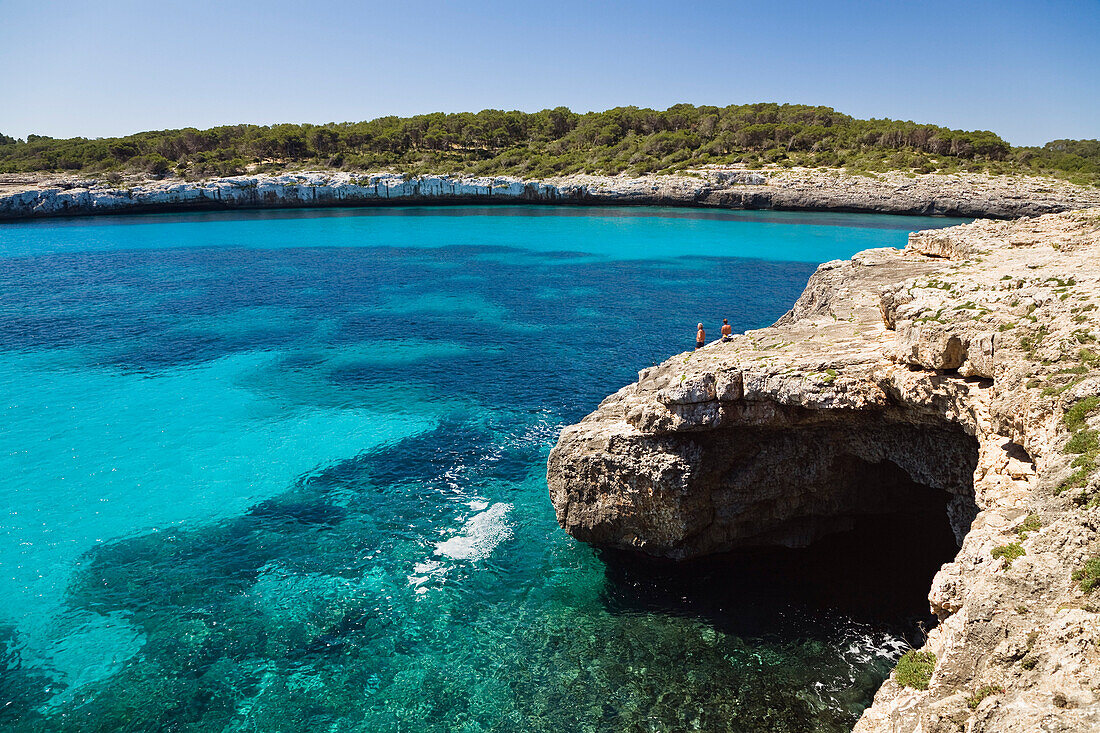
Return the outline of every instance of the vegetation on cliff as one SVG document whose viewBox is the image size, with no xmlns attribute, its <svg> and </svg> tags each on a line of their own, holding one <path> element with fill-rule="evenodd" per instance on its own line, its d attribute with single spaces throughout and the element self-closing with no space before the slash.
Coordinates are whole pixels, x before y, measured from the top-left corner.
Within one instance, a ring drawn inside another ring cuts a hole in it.
<svg viewBox="0 0 1100 733">
<path fill-rule="evenodd" d="M 920 690 L 927 690 L 936 665 L 936 655 L 931 652 L 926 652 L 910 649 L 898 661 L 894 674 L 895 681 L 900 685 Z"/>
<path fill-rule="evenodd" d="M 1086 561 L 1084 567 L 1074 572 L 1072 576 L 1073 580 L 1079 584 L 1082 590 L 1086 593 L 1090 593 L 1100 586 L 1100 556 L 1095 556 Z"/>
<path fill-rule="evenodd" d="M 663 111 L 633 107 L 579 114 L 562 107 L 531 113 L 495 110 L 454 114 L 434 113 L 405 118 L 391 116 L 355 123 L 248 125 L 143 132 L 124 137 L 56 139 L 30 134 L 24 141 L 0 134 L 0 173 L 63 171 L 91 173 L 138 172 L 159 175 L 172 171 L 190 177 L 305 167 L 362 170 L 396 167 L 408 172 L 444 172 L 541 177 L 582 172 L 602 174 L 672 172 L 710 163 L 761 165 L 843 167 L 858 171 L 910 170 L 916 172 L 978 171 L 1051 174 L 1079 183 L 1100 185 L 1100 140 L 1057 140 L 1040 147 L 1014 147 L 992 132 L 954 130 L 932 125 L 885 119 L 860 120 L 826 107 L 763 103 L 720 107 L 680 104 Z"/>
</svg>

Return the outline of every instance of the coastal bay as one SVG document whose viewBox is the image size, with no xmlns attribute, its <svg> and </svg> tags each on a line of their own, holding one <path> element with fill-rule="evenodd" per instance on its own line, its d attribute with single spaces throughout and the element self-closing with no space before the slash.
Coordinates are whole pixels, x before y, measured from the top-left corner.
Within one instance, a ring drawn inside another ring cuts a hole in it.
<svg viewBox="0 0 1100 733">
<path fill-rule="evenodd" d="M 928 614 L 924 597 L 937 558 L 950 559 L 951 534 L 937 538 L 941 554 L 896 545 L 890 593 L 876 589 L 872 573 L 856 588 L 819 582 L 875 530 L 865 527 L 826 550 L 746 554 L 736 578 L 704 563 L 670 571 L 596 553 L 559 530 L 546 497 L 545 464 L 558 433 L 634 374 L 693 341 L 695 321 L 728 319 L 739 330 L 767 326 L 793 303 L 818 262 L 880 245 L 903 246 L 910 229 L 954 223 L 949 219 L 834 213 L 759 212 L 637 207 L 466 206 L 225 212 L 41 219 L 0 224 L 1 391 L 11 449 L 3 455 L 2 587 L 5 728 L 21 731 L 167 727 L 313 730 L 320 726 L 447 731 L 475 726 L 550 731 L 636 726 L 842 731 L 850 728 Z"/>
</svg>

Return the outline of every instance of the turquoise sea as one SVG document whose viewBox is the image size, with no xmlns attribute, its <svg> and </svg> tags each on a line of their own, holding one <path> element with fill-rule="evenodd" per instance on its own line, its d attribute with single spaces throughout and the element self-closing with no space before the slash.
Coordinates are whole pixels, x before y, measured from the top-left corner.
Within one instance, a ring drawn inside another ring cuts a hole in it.
<svg viewBox="0 0 1100 733">
<path fill-rule="evenodd" d="M 715 335 L 723 317 L 740 330 L 768 325 L 790 307 L 818 263 L 871 247 L 904 245 L 909 231 L 958 221 L 862 215 L 515 206 L 370 209 L 159 215 L 0 224 L 0 728 L 19 731 L 836 731 L 850 729 L 927 610 L 922 597 L 939 560 L 890 559 L 888 537 L 870 551 L 875 528 L 807 551 L 759 551 L 678 568 L 595 552 L 558 529 L 545 490 L 545 460 L 559 432 L 650 365 L 692 347 L 699 320 Z M 891 573 L 897 592 L 882 592 L 869 577 Z"/>
</svg>

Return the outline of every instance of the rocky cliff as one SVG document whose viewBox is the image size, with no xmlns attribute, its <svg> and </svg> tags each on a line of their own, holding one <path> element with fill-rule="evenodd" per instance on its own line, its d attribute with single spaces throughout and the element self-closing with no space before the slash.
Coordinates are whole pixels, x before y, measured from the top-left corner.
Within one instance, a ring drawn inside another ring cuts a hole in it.
<svg viewBox="0 0 1100 733">
<path fill-rule="evenodd" d="M 1096 476 L 1100 414 L 1100 208 L 1008 222 L 985 221 L 912 235 L 907 248 L 870 250 L 820 267 L 791 311 L 772 327 L 748 332 L 642 371 L 637 381 L 609 397 L 581 423 L 564 430 L 548 461 L 548 488 L 561 525 L 579 540 L 677 560 L 754 544 L 805 546 L 865 515 L 900 509 L 924 496 L 939 496 L 960 545 L 959 554 L 930 580 L 929 603 L 939 622 L 922 650 L 934 655 L 935 666 L 926 685 L 896 675 L 883 685 L 856 731 L 1100 731 L 1100 630 L 1100 559 L 1100 476 Z"/>
<path fill-rule="evenodd" d="M 1006 218 L 1100 205 L 1100 189 L 1079 187 L 1049 178 L 961 174 L 955 175 L 891 173 L 873 177 L 854 175 L 835 170 L 778 169 L 759 171 L 707 168 L 681 175 L 665 175 L 636 178 L 581 175 L 543 180 L 524 180 L 506 177 L 428 176 L 409 177 L 397 174 L 305 173 L 245 176 L 190 182 L 170 179 L 119 184 L 73 179 L 0 179 L 0 219 L 164 211 L 413 204 L 420 203 L 528 203 L 682 205 L 746 209 L 821 210 L 972 216 Z"/>
</svg>

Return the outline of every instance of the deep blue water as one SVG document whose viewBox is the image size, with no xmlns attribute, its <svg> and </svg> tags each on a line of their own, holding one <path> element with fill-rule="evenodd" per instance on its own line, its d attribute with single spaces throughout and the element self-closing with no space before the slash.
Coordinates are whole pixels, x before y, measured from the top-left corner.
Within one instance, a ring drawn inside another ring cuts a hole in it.
<svg viewBox="0 0 1100 733">
<path fill-rule="evenodd" d="M 903 646 L 901 635 L 922 601 L 860 594 L 861 564 L 821 583 L 815 561 L 797 553 L 748 554 L 728 564 L 673 570 L 600 555 L 560 531 L 545 493 L 545 459 L 558 433 L 645 367 L 691 347 L 698 320 L 716 332 L 723 316 L 738 330 L 769 325 L 793 303 L 817 263 L 870 247 L 903 245 L 909 230 L 957 223 L 946 219 L 649 209 L 481 208 L 466 207 L 167 215 L 0 224 L 0 406 L 4 411 L 0 457 L 0 725 L 18 730 L 507 731 L 842 730 L 851 726 Z"/>
</svg>

